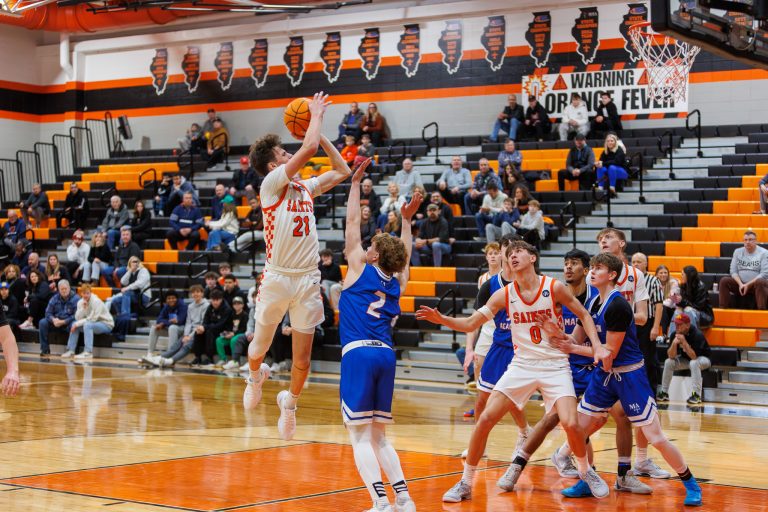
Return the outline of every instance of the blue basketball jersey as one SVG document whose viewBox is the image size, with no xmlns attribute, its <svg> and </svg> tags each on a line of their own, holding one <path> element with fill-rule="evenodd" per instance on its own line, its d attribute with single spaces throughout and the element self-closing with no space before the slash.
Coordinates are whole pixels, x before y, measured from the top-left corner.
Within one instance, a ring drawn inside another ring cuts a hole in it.
<svg viewBox="0 0 768 512">
<path fill-rule="evenodd" d="M 362 340 L 378 340 L 392 346 L 392 328 L 394 320 L 399 316 L 400 312 L 399 300 L 400 296 L 400 282 L 393 276 L 387 276 L 377 266 L 366 264 L 362 273 L 355 283 L 342 291 L 339 303 L 339 334 L 342 347 L 351 342 Z"/>
<path fill-rule="evenodd" d="M 607 324 L 605 315 L 609 307 L 613 301 L 623 301 L 632 312 L 632 308 L 618 289 L 613 289 L 603 304 L 599 303 L 600 297 L 598 295 L 592 299 L 588 308 L 596 326 L 599 338 L 602 344 L 606 344 L 607 334 Z M 614 359 L 613 364 L 614 367 L 630 365 L 643 361 L 643 355 L 640 350 L 636 332 L 636 328 L 633 315 L 629 315 L 631 319 L 621 346 L 619 352 Z"/>
<path fill-rule="evenodd" d="M 512 341 L 512 334 L 510 328 L 510 320 L 507 308 L 501 308 L 494 317 L 495 329 L 493 335 L 493 343 L 507 347 L 514 348 Z M 506 285 L 503 281 L 500 273 L 490 278 L 490 293 L 491 297 L 497 291 L 504 288 Z"/>
<path fill-rule="evenodd" d="M 578 317 L 565 306 L 563 304 L 562 309 L 562 315 L 564 323 L 564 329 L 567 334 L 572 334 L 578 322 Z M 593 358 L 576 354 L 569 354 L 569 362 L 573 365 L 585 366 L 593 364 Z M 579 301 L 585 306 L 590 303 L 592 299 L 599 294 L 596 288 L 590 285 L 587 285 L 583 300 Z M 585 345 L 587 346 L 591 346 L 591 341 L 587 338 Z"/>
</svg>

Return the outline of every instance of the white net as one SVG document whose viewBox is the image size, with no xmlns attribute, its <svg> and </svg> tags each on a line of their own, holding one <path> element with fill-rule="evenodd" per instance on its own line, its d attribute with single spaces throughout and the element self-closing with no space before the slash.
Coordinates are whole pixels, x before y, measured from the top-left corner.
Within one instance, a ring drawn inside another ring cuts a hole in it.
<svg viewBox="0 0 768 512">
<path fill-rule="evenodd" d="M 648 85 L 650 97 L 659 102 L 666 103 L 674 101 L 685 101 L 687 92 L 688 78 L 690 69 L 701 48 L 673 38 L 650 31 L 649 23 L 641 23 L 630 28 L 629 34 L 647 69 Z"/>
</svg>

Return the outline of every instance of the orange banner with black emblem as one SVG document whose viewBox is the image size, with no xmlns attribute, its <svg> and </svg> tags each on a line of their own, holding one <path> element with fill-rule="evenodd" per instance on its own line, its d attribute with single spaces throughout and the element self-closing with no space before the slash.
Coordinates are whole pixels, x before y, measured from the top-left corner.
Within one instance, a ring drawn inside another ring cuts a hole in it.
<svg viewBox="0 0 768 512">
<path fill-rule="evenodd" d="M 168 79 L 168 53 L 167 48 L 158 48 L 149 68 L 153 78 L 153 86 L 157 95 L 162 95 L 165 91 Z"/>
<path fill-rule="evenodd" d="M 380 41 L 380 33 L 379 28 L 367 28 L 358 48 L 358 53 L 362 60 L 362 68 L 368 80 L 373 80 L 376 76 L 378 72 L 381 60 Z"/>
<path fill-rule="evenodd" d="M 481 38 L 481 43 L 485 51 L 485 57 L 493 71 L 499 71 L 502 67 L 506 51 L 506 26 L 504 16 L 492 16 L 488 18 L 489 22 L 484 28 Z"/>
<path fill-rule="evenodd" d="M 338 78 L 342 66 L 341 53 L 341 37 L 340 32 L 331 32 L 326 34 L 326 39 L 323 43 L 320 53 L 320 56 L 324 64 L 323 71 L 328 79 L 329 83 L 334 83 Z"/>
<path fill-rule="evenodd" d="M 441 36 L 438 41 L 438 45 L 443 55 L 442 61 L 450 75 L 456 73 L 459 69 L 463 54 L 463 28 L 462 21 L 458 20 L 446 21 L 445 29 L 441 32 Z"/>
<path fill-rule="evenodd" d="M 599 15 L 597 7 L 580 8 L 580 16 L 575 19 L 575 23 L 572 29 L 571 33 L 577 44 L 576 50 L 586 66 L 594 61 L 599 44 L 598 32 L 599 26 Z"/>
<path fill-rule="evenodd" d="M 233 42 L 222 42 L 220 48 L 216 55 L 214 62 L 215 69 L 217 70 L 217 79 L 223 91 L 228 90 L 231 85 L 234 73 L 234 57 Z"/>
<path fill-rule="evenodd" d="M 397 47 L 402 59 L 401 64 L 405 71 L 406 76 L 410 78 L 416 75 L 421 58 L 420 47 L 420 27 L 418 24 L 404 25 L 404 31 L 401 35 Z"/>
<path fill-rule="evenodd" d="M 289 79 L 292 86 L 295 87 L 301 83 L 304 71 L 304 41 L 303 36 L 292 36 L 286 50 L 284 56 L 284 62 L 287 68 L 287 76 Z"/>
<path fill-rule="evenodd" d="M 537 12 L 533 13 L 533 21 L 528 24 L 528 29 L 525 34 L 525 38 L 530 48 L 530 55 L 534 60 L 536 67 L 542 67 L 546 66 L 552 47 L 552 28 L 551 24 L 552 20 L 549 10 L 544 12 Z"/>
<path fill-rule="evenodd" d="M 184 81 L 188 88 L 189 94 L 194 93 L 197 89 L 199 84 L 201 72 L 200 69 L 200 61 L 201 55 L 200 48 L 195 46 L 189 46 L 186 53 L 183 58 L 181 67 L 185 77 Z"/>
</svg>

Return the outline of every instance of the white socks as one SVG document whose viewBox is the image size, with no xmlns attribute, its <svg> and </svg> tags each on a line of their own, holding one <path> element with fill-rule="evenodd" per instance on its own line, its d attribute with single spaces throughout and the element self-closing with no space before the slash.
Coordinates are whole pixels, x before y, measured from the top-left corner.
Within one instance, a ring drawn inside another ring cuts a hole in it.
<svg viewBox="0 0 768 512">
<path fill-rule="evenodd" d="M 635 463 L 639 464 L 643 462 L 648 459 L 647 452 L 648 451 L 647 447 L 643 448 L 638 447 L 636 450 Z"/>
<path fill-rule="evenodd" d="M 589 469 L 589 464 L 588 459 L 585 455 L 584 457 L 576 457 L 576 461 L 579 474 L 582 475 L 587 473 Z"/>
<path fill-rule="evenodd" d="M 477 467 L 478 466 L 472 466 L 465 463 L 463 473 L 462 480 L 471 487 L 473 483 Z"/>
<path fill-rule="evenodd" d="M 296 409 L 298 397 L 298 395 L 295 395 L 289 392 L 287 396 L 283 401 L 283 406 L 288 409 Z"/>
</svg>

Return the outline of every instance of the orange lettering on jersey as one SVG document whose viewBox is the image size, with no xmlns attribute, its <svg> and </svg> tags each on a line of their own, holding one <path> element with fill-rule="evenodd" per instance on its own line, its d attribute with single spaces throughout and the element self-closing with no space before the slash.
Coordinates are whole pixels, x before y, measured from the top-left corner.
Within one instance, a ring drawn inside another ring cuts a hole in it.
<svg viewBox="0 0 768 512">
<path fill-rule="evenodd" d="M 623 290 L 625 291 L 621 291 L 622 296 L 631 304 L 633 304 L 634 291 L 630 290 Z"/>
<path fill-rule="evenodd" d="M 513 312 L 512 317 L 513 323 L 518 324 L 523 324 L 534 323 L 537 316 L 542 315 L 549 317 L 552 317 L 552 309 L 543 309 L 545 310 L 531 311 Z"/>
<path fill-rule="evenodd" d="M 286 207 L 287 211 L 297 213 L 309 213 L 313 212 L 313 205 L 312 201 L 304 201 L 288 199 L 286 202 Z"/>
</svg>

